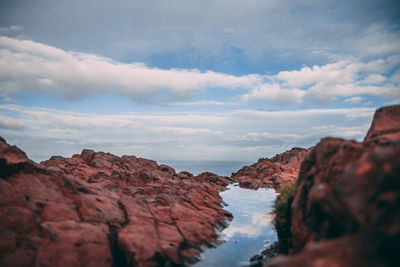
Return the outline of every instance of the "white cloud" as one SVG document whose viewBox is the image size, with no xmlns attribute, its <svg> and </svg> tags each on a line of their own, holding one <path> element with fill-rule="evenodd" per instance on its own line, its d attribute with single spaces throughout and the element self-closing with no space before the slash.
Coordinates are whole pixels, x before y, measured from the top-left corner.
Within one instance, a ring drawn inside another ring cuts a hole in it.
<svg viewBox="0 0 400 267">
<path fill-rule="evenodd" d="M 354 104 L 359 104 L 365 99 L 362 97 L 350 97 L 352 98 L 348 98 L 344 100 L 345 103 Z"/>
<path fill-rule="evenodd" d="M 315 83 L 322 82 L 329 84 L 334 84 L 339 81 L 344 82 L 350 82 L 354 80 L 354 67 L 347 62 L 342 61 L 339 62 L 322 66 L 304 67 L 299 70 L 287 71 L 282 71 L 277 74 L 276 78 L 284 83 L 292 87 L 301 87 L 306 85 L 310 85 Z"/>
<path fill-rule="evenodd" d="M 255 100 L 268 100 L 274 103 L 282 105 L 289 104 L 302 104 L 304 96 L 306 92 L 302 90 L 296 88 L 288 89 L 282 88 L 277 82 L 272 84 L 268 84 L 262 85 L 258 88 L 254 89 L 248 94 L 243 95 L 242 98 L 244 101 Z"/>
<path fill-rule="evenodd" d="M 209 88 L 221 87 L 226 88 L 241 88 L 250 87 L 259 82 L 261 78 L 258 74 L 242 76 L 237 76 L 209 71 L 201 72 L 195 69 L 168 69 L 151 68 L 141 63 L 134 63 L 130 64 L 118 62 L 92 54 L 71 52 L 64 51 L 60 49 L 31 41 L 14 39 L 6 37 L 0 37 L 0 84 L 2 91 L 2 95 L 6 96 L 28 91 L 37 92 L 42 92 L 53 95 L 62 95 L 74 99 L 96 92 L 110 92 L 125 95 L 135 100 L 144 100 L 157 95 L 163 91 L 167 91 L 175 98 L 185 98 L 195 92 Z"/>
<path fill-rule="evenodd" d="M 197 93 L 208 89 L 223 90 L 238 89 L 248 91 L 238 98 L 245 101 L 260 100 L 281 105 L 295 104 L 299 105 L 309 100 L 319 103 L 324 103 L 335 100 L 339 97 L 353 97 L 366 94 L 386 98 L 400 98 L 400 94 L 397 71 L 389 80 L 386 76 L 400 61 L 400 56 L 392 56 L 382 59 L 365 62 L 361 62 L 354 59 L 343 60 L 320 66 L 304 67 L 299 70 L 282 71 L 274 75 L 251 74 L 242 76 L 238 76 L 210 71 L 202 72 L 196 69 L 162 69 L 149 67 L 141 63 L 123 63 L 92 54 L 65 51 L 54 47 L 31 41 L 14 39 L 2 36 L 0 40 L 0 96 L 4 99 L 29 91 L 35 93 L 43 93 L 54 96 L 61 95 L 72 100 L 98 93 L 112 93 L 121 95 L 137 101 L 160 102 L 181 101 Z M 234 105 L 234 102 L 221 102 L 213 100 L 186 102 L 181 105 Z"/>
<path fill-rule="evenodd" d="M 270 213 L 257 213 L 255 212 L 251 214 L 251 219 L 253 224 L 255 225 L 266 226 L 271 225 L 272 221 L 273 221 L 274 215 Z"/>
<path fill-rule="evenodd" d="M 371 84 L 375 85 L 382 84 L 387 78 L 384 76 L 380 74 L 372 74 L 368 76 L 362 81 L 361 80 L 361 84 Z"/>
<path fill-rule="evenodd" d="M 398 86 L 394 84 L 387 84 L 379 86 L 367 85 L 365 86 L 359 85 L 356 83 L 339 83 L 334 85 L 330 85 L 323 83 L 317 83 L 317 84 L 309 88 L 305 96 L 308 97 L 314 101 L 320 103 L 326 103 L 334 100 L 338 97 L 346 97 L 369 94 L 370 95 L 387 98 L 400 98 L 400 91 Z"/>
<path fill-rule="evenodd" d="M 368 93 L 377 95 L 380 93 L 370 89 L 366 86 L 361 85 L 378 84 L 382 83 L 387 79 L 381 74 L 385 73 L 399 63 L 400 59 L 396 57 L 391 57 L 389 58 L 376 60 L 368 62 L 358 62 L 354 60 L 342 61 L 322 66 L 304 67 L 300 70 L 286 71 L 281 71 L 275 77 L 282 82 L 282 84 L 292 87 L 297 87 L 310 86 L 310 88 L 318 86 L 335 87 L 340 88 L 341 85 L 359 86 L 359 90 L 354 92 L 350 91 L 348 94 Z M 320 93 L 324 94 L 327 90 L 320 90 Z M 338 92 L 338 95 L 342 95 L 342 92 Z"/>
<path fill-rule="evenodd" d="M 223 231 L 223 233 L 228 239 L 231 238 L 236 235 L 240 235 L 248 237 L 253 238 L 260 236 L 263 232 L 263 227 L 261 226 L 256 226 L 245 224 L 247 225 L 237 225 L 235 226 L 231 225 Z"/>
<path fill-rule="evenodd" d="M 251 99 L 268 100 L 280 104 L 300 104 L 306 101 L 310 100 L 317 103 L 325 103 L 337 100 L 340 97 L 354 97 L 350 99 L 360 99 L 359 95 L 370 95 L 385 98 L 400 98 L 400 86 L 397 80 L 397 74 L 393 74 L 392 79 L 388 80 L 384 75 L 395 67 L 400 63 L 400 58 L 396 56 L 391 56 L 384 59 L 375 60 L 367 62 L 360 62 L 356 60 L 345 60 L 321 66 L 304 67 L 299 70 L 286 71 L 282 71 L 273 76 L 269 76 L 265 83 L 245 94 L 242 99 L 246 101 Z M 358 104 L 361 102 L 353 101 L 352 104 Z"/>
<path fill-rule="evenodd" d="M 240 103 L 236 102 L 224 102 L 212 100 L 198 100 L 200 101 L 188 102 L 179 102 L 169 104 L 172 106 L 174 105 L 177 106 L 231 106 L 240 105 Z"/>
<path fill-rule="evenodd" d="M 159 133 L 172 133 L 178 135 L 188 135 L 207 134 L 218 134 L 218 135 L 222 134 L 222 131 L 218 131 L 207 129 L 192 128 L 184 127 L 174 127 L 162 126 L 160 127 L 152 127 L 151 126 L 150 131 L 158 132 Z"/>
</svg>

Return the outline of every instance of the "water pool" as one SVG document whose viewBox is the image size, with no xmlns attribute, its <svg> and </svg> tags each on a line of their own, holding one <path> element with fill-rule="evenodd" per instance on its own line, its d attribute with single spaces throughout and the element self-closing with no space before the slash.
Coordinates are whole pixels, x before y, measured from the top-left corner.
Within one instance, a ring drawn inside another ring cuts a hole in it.
<svg viewBox="0 0 400 267">
<path fill-rule="evenodd" d="M 257 254 L 267 246 L 277 240 L 276 232 L 272 224 L 272 216 L 270 213 L 277 195 L 274 189 L 262 188 L 255 190 L 241 188 L 236 185 L 229 185 L 226 191 L 221 192 L 220 194 L 227 206 L 224 208 L 233 214 L 233 218 L 228 227 L 222 231 L 220 238 L 223 243 L 215 248 L 207 249 L 201 256 L 201 261 L 193 265 L 197 267 L 206 266 L 245 266 L 249 264 L 249 259 L 256 254 Z"/>
</svg>

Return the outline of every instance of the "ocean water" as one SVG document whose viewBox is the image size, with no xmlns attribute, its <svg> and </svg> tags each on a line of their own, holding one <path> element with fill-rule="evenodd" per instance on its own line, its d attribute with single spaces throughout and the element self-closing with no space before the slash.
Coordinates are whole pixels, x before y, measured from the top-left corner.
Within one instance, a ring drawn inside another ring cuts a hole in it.
<svg viewBox="0 0 400 267">
<path fill-rule="evenodd" d="M 221 176 L 231 176 L 232 173 L 237 171 L 243 167 L 243 166 L 252 164 L 252 162 L 244 161 L 160 161 L 159 164 L 165 164 L 170 166 L 174 168 L 176 172 L 185 171 L 189 171 L 195 175 L 199 174 L 203 172 L 211 172 L 217 174 Z"/>
<path fill-rule="evenodd" d="M 277 240 L 277 235 L 272 223 L 272 211 L 274 202 L 277 196 L 276 190 L 263 188 L 256 190 L 245 189 L 241 188 L 236 185 L 229 185 L 227 190 L 220 193 L 225 203 L 229 204 L 224 208 L 233 214 L 233 218 L 228 227 L 221 232 L 220 238 L 223 243 L 215 248 L 207 249 L 201 256 L 202 260 L 193 265 L 197 267 L 210 266 L 217 266 L 221 267 L 228 266 L 247 266 L 250 262 L 250 258 L 256 254 L 259 254 L 263 249 Z"/>
</svg>

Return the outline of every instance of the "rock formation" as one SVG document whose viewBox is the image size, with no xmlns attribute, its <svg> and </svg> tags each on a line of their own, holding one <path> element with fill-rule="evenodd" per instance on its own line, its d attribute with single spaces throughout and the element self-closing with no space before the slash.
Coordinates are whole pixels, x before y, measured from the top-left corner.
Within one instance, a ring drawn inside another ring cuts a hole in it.
<svg viewBox="0 0 400 267">
<path fill-rule="evenodd" d="M 201 246 L 213 244 L 217 237 L 215 228 L 224 227 L 231 215 L 223 209 L 218 192 L 234 180 L 244 187 L 255 188 L 265 186 L 280 188 L 290 183 L 298 177 L 298 186 L 290 208 L 290 236 L 282 241 L 289 250 L 289 256 L 280 256 L 265 265 L 270 266 L 399 266 L 397 253 L 400 237 L 400 105 L 379 109 L 376 113 L 372 125 L 363 143 L 335 138 L 325 138 L 312 149 L 294 148 L 270 159 L 262 159 L 250 166 L 246 166 L 228 178 L 209 173 L 205 173 L 195 176 L 188 172 L 176 173 L 174 169 L 165 165 L 158 165 L 155 161 L 129 156 L 120 157 L 107 153 L 83 150 L 81 154 L 66 158 L 56 156 L 39 164 L 29 160 L 24 152 L 0 138 L 0 266 L 178 266 L 186 263 L 198 253 Z"/>
<path fill-rule="evenodd" d="M 237 172 L 232 174 L 232 178 L 237 181 L 241 187 L 249 188 L 268 187 L 273 187 L 279 190 L 279 188 L 283 187 L 289 184 L 294 180 L 297 179 L 301 163 L 308 153 L 309 153 L 310 149 L 298 148 L 291 148 L 293 149 L 277 155 L 271 158 L 262 158 L 258 160 L 258 162 L 250 166 L 245 166 Z"/>
<path fill-rule="evenodd" d="M 325 138 L 315 147 L 302 164 L 298 180 L 298 187 L 291 206 L 291 236 L 284 245 L 289 248 L 289 257 L 278 257 L 266 266 L 399 266 L 398 255 L 400 239 L 400 106 L 392 106 L 377 110 L 371 127 L 363 143 L 335 138 Z"/>
<path fill-rule="evenodd" d="M 177 265 L 183 263 L 198 253 L 199 246 L 214 242 L 217 237 L 214 227 L 223 227 L 230 214 L 222 209 L 218 190 L 225 187 L 230 181 L 226 178 L 209 173 L 194 176 L 187 172 L 175 173 L 174 169 L 165 165 L 158 165 L 155 161 L 129 156 L 120 157 L 106 153 L 83 150 L 81 154 L 66 158 L 57 156 L 39 164 L 29 160 L 24 152 L 0 138 L 0 266 L 136 266 Z"/>
</svg>

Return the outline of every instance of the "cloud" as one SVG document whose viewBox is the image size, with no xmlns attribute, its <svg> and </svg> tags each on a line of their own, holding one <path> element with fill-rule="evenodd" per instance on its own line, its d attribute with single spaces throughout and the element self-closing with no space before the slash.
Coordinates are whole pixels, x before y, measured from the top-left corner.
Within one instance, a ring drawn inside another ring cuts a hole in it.
<svg viewBox="0 0 400 267">
<path fill-rule="evenodd" d="M 11 25 L 12 26 L 4 27 L 0 27 L 0 35 L 4 35 L 13 34 L 21 31 L 22 29 L 22 27 L 21 26 Z"/>
<path fill-rule="evenodd" d="M 194 1 L 190 0 L 158 1 L 131 1 L 119 0 L 97 3 L 95 13 L 92 2 L 85 3 L 77 0 L 65 1 L 61 4 L 54 1 L 37 0 L 33 4 L 26 1 L 0 1 L 0 25 L 22 25 L 25 36 L 43 43 L 50 43 L 65 50 L 88 51 L 118 60 L 131 60 L 143 62 L 151 66 L 176 67 L 184 68 L 217 69 L 222 72 L 243 70 L 243 65 L 249 66 L 259 73 L 276 71 L 277 64 L 285 64 L 290 69 L 297 68 L 303 64 L 311 66 L 315 64 L 322 65 L 330 61 L 331 57 L 355 56 L 363 59 L 367 58 L 385 56 L 391 53 L 398 53 L 400 42 L 398 31 L 398 18 L 399 3 L 394 0 L 359 0 L 347 1 L 343 0 L 271 1 L 237 1 L 215 0 Z"/>
<path fill-rule="evenodd" d="M 364 84 L 370 84 L 377 85 L 381 84 L 385 82 L 387 78 L 384 76 L 380 74 L 372 74 L 368 76 L 365 79 L 359 83 Z"/>
<path fill-rule="evenodd" d="M 205 89 L 222 87 L 227 89 L 250 87 L 260 80 L 260 76 L 256 74 L 243 76 L 237 76 L 219 73 L 211 71 L 201 72 L 196 69 L 166 69 L 151 68 L 141 63 L 128 64 L 114 61 L 110 59 L 87 53 L 68 52 L 54 47 L 31 41 L 14 39 L 6 37 L 0 37 L 0 84 L 3 96 L 7 96 L 28 91 L 53 95 L 61 95 L 71 99 L 77 99 L 96 92 L 109 92 L 123 95 L 137 101 L 146 100 L 158 95 L 165 91 L 171 94 L 173 98 L 180 99 L 185 98 L 194 93 Z"/>
<path fill-rule="evenodd" d="M 388 99 L 391 98 L 400 98 L 400 92 L 397 85 L 391 84 L 384 85 L 380 86 L 361 86 L 357 84 L 352 83 L 342 84 L 328 85 L 324 83 L 318 83 L 307 90 L 306 97 L 315 102 L 322 104 L 337 100 L 339 96 L 340 97 L 347 97 L 361 95 L 370 95 Z"/>
<path fill-rule="evenodd" d="M 348 99 L 359 99 L 359 95 L 369 95 L 387 99 L 392 98 L 400 99 L 400 85 L 397 77 L 398 73 L 393 74 L 391 79 L 386 78 L 393 71 L 399 68 L 400 59 L 398 55 L 393 55 L 386 58 L 364 62 L 353 59 L 339 61 L 321 66 L 315 65 L 311 67 L 304 67 L 299 70 L 281 71 L 275 75 L 268 76 L 263 84 L 247 93 L 241 98 L 246 101 L 251 100 L 269 100 L 275 103 L 282 104 L 301 104 L 306 101 L 310 100 L 316 103 L 322 104 L 334 101 L 341 97 L 354 97 Z M 360 104 L 358 103 L 353 101 L 352 104 Z"/>
<path fill-rule="evenodd" d="M 259 213 L 253 212 L 255 213 L 251 213 L 251 219 L 253 224 L 255 225 L 266 226 L 271 225 L 272 221 L 273 221 L 274 215 L 270 213 Z"/>
<path fill-rule="evenodd" d="M 150 130 L 151 131 L 162 133 L 172 133 L 178 135 L 187 135 L 206 134 L 214 134 L 221 135 L 223 131 L 217 131 L 206 129 L 193 128 L 183 127 L 173 127 L 163 126 L 161 127 L 151 127 Z"/>
<path fill-rule="evenodd" d="M 235 219 L 223 232 L 228 239 L 238 235 L 250 237 L 256 237 L 268 231 L 272 228 L 272 223 L 273 216 L 272 214 L 268 214 L 272 209 L 273 204 L 276 197 L 276 191 L 269 189 L 250 190 L 250 191 L 231 186 L 228 190 L 221 193 L 221 196 L 228 205 L 227 208 L 234 215 Z"/>
<path fill-rule="evenodd" d="M 371 122 L 374 110 L 369 108 L 325 109 L 316 109 L 292 111 L 272 111 L 238 110 L 214 112 L 144 112 L 107 115 L 65 111 L 46 108 L 28 107 L 8 104 L 0 106 L 0 133 L 10 144 L 16 144 L 26 151 L 31 158 L 38 161 L 47 159 L 53 155 L 71 156 L 85 148 L 109 152 L 119 155 L 128 154 L 149 158 L 160 161 L 193 160 L 254 161 L 261 157 L 269 157 L 295 146 L 309 147 L 316 144 L 322 137 L 331 136 L 362 140 Z"/>
<path fill-rule="evenodd" d="M 5 129 L 18 131 L 20 130 L 22 130 L 27 127 L 26 126 L 24 123 L 14 119 L 6 116 L 0 115 L 0 129 Z"/>
<path fill-rule="evenodd" d="M 258 88 L 254 89 L 248 94 L 244 94 L 241 98 L 245 101 L 254 100 L 267 100 L 280 105 L 293 104 L 302 104 L 304 96 L 306 92 L 302 90 L 295 88 L 288 89 L 282 88 L 280 84 L 273 83 L 271 84 L 264 84 Z"/>
<path fill-rule="evenodd" d="M 365 99 L 362 97 L 350 97 L 352 98 L 348 98 L 344 100 L 345 103 L 354 104 L 359 104 Z"/>
<path fill-rule="evenodd" d="M 355 85 L 359 87 L 358 91 L 354 92 L 354 94 L 362 93 L 363 89 L 367 93 L 378 95 L 382 92 L 369 89 L 368 85 L 389 85 L 384 83 L 386 78 L 383 75 L 394 67 L 400 62 L 399 58 L 396 56 L 382 59 L 365 62 L 361 62 L 354 60 L 340 61 L 335 63 L 327 64 L 322 66 L 304 67 L 299 70 L 287 71 L 282 71 L 277 74 L 276 77 L 282 84 L 291 87 L 299 87 L 301 88 L 307 86 L 311 88 L 318 86 L 334 86 L 338 87 L 341 85 Z M 326 91 L 322 89 L 320 93 L 324 93 Z M 349 90 L 348 94 L 352 94 L 353 92 Z M 339 92 L 337 93 L 340 95 L 343 93 Z"/>
<path fill-rule="evenodd" d="M 323 82 L 329 84 L 335 83 L 339 80 L 342 82 L 350 82 L 354 80 L 354 69 L 351 65 L 344 61 L 322 66 L 304 67 L 299 70 L 287 71 L 282 71 L 277 74 L 276 78 L 284 83 L 292 87 L 301 87 L 306 85 L 310 85 L 319 82 Z"/>
<path fill-rule="evenodd" d="M 246 225 L 231 225 L 223 231 L 224 237 L 225 235 L 227 239 L 231 238 L 235 236 L 243 236 L 251 238 L 255 238 L 263 234 L 263 226 L 257 226 L 245 224 Z"/>
<path fill-rule="evenodd" d="M 100 128 L 108 128 L 112 129 L 116 127 L 122 129 L 135 126 L 139 126 L 138 124 L 121 116 L 106 116 L 108 115 L 99 116 L 88 114 L 83 114 L 72 112 L 57 111 L 53 109 L 39 108 L 27 108 L 15 105 L 0 105 L 0 111 L 6 111 L 21 115 L 18 117 L 25 118 L 23 125 L 27 125 L 29 122 L 32 129 L 38 126 L 46 125 L 49 130 L 54 129 L 55 126 L 60 129 L 74 129 L 78 130 L 83 129 Z M 22 120 L 13 119 L 16 123 Z"/>
<path fill-rule="evenodd" d="M 325 103 L 334 101 L 341 97 L 353 97 L 361 95 L 370 95 L 385 98 L 400 98 L 400 94 L 397 69 L 400 61 L 400 56 L 393 55 L 382 59 L 363 62 L 348 59 L 320 66 L 304 67 L 299 70 L 281 71 L 274 75 L 251 74 L 240 76 L 210 71 L 200 71 L 196 69 L 162 69 L 148 66 L 142 63 L 128 63 L 118 62 L 111 59 L 92 54 L 66 51 L 55 47 L 27 40 L 20 40 L 2 36 L 0 40 L 0 95 L 5 100 L 26 92 L 40 93 L 52 96 L 62 96 L 70 100 L 76 100 L 101 93 L 109 93 L 124 96 L 135 101 L 153 103 L 182 101 L 199 93 L 209 90 L 219 90 L 224 94 L 224 90 L 237 90 L 238 94 L 245 91 L 238 99 L 246 102 L 255 100 L 280 105 L 300 105 L 310 100 L 317 103 Z M 180 105 L 230 105 L 234 102 L 221 102 L 213 100 L 185 102 Z"/>
<path fill-rule="evenodd" d="M 181 106 L 231 106 L 240 105 L 240 103 L 236 102 L 224 102 L 212 100 L 198 100 L 200 101 L 188 102 L 182 102 L 172 103 L 169 105 L 174 106 L 172 105 Z"/>
</svg>

